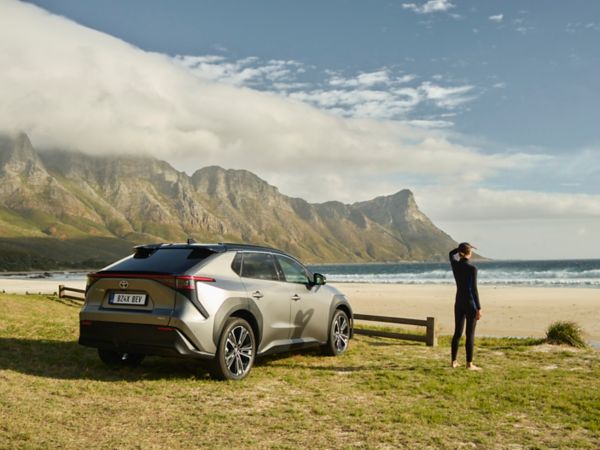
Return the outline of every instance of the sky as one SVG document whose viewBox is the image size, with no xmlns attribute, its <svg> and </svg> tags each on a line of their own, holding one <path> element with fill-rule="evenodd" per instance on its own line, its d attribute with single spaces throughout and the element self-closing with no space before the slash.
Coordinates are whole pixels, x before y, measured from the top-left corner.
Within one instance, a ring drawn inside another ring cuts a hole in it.
<svg viewBox="0 0 600 450">
<path fill-rule="evenodd" d="M 0 132 L 26 131 L 37 149 L 66 148 L 97 154 L 139 153 L 161 158 L 187 173 L 208 165 L 251 170 L 286 194 L 317 202 L 336 200 L 353 203 L 411 188 L 423 212 L 456 240 L 477 244 L 480 254 L 500 259 L 600 258 L 600 130 L 597 110 L 600 99 L 600 1 L 447 1 L 280 1 L 34 0 L 26 2 L 0 0 Z"/>
</svg>

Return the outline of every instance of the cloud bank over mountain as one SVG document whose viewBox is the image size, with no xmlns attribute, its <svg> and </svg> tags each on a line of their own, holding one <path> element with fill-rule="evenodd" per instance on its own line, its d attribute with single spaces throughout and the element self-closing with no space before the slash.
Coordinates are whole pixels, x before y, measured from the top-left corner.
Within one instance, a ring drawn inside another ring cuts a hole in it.
<svg viewBox="0 0 600 450">
<path fill-rule="evenodd" d="M 314 175 L 331 177 L 334 183 L 314 189 L 314 184 L 298 194 L 327 199 L 362 199 L 376 194 L 382 180 L 389 180 L 390 188 L 405 176 L 447 176 L 467 181 L 480 178 L 500 170 L 525 166 L 530 158 L 519 154 L 500 158 L 454 142 L 445 134 L 389 121 L 337 117 L 299 101 L 232 85 L 199 79 L 164 55 L 145 52 L 117 39 L 81 26 L 32 6 L 9 1 L 4 3 L 1 36 L 5 48 L 0 57 L 1 124 L 28 132 L 36 146 L 78 149 L 91 153 L 141 152 L 167 159 L 180 168 L 195 168 L 211 164 L 248 168 L 266 176 L 301 180 Z M 435 101 L 457 102 L 440 88 L 427 84 L 421 89 Z M 371 187 L 365 179 L 374 177 L 380 179 Z M 476 165 L 477 171 L 464 171 L 467 165 Z M 370 77 L 362 77 L 361 83 L 368 83 Z"/>
<path fill-rule="evenodd" d="M 491 219 L 490 211 L 503 211 L 499 218 L 539 218 L 539 210 L 552 211 L 552 217 L 569 218 L 575 210 L 584 218 L 598 220 L 599 195 L 574 195 L 511 189 L 497 180 L 523 179 L 534 172 L 548 178 L 555 176 L 538 169 L 553 158 L 541 152 L 494 151 L 452 131 L 451 110 L 471 101 L 478 91 L 474 85 L 445 86 L 433 80 L 416 81 L 411 73 L 393 73 L 386 69 L 346 78 L 332 72 L 327 89 L 313 89 L 309 86 L 291 86 L 285 75 L 299 69 L 298 61 L 232 62 L 213 57 L 179 57 L 147 52 L 111 36 L 83 26 L 29 4 L 8 0 L 0 0 L 0 43 L 0 128 L 4 131 L 26 131 L 37 148 L 77 149 L 91 154 L 145 153 L 165 160 L 188 173 L 211 164 L 251 170 L 289 194 L 301 196 L 312 201 L 341 200 L 349 203 L 411 187 L 429 216 L 454 221 Z M 416 102 L 428 102 L 448 111 L 448 119 L 399 121 L 395 115 L 385 115 L 394 108 L 400 113 L 413 107 Z M 413 11 L 425 13 L 449 10 L 453 5 L 448 2 L 427 2 Z M 581 167 L 597 149 L 574 152 L 568 166 Z M 273 82 L 274 92 L 254 89 L 251 82 L 258 79 Z"/>
</svg>

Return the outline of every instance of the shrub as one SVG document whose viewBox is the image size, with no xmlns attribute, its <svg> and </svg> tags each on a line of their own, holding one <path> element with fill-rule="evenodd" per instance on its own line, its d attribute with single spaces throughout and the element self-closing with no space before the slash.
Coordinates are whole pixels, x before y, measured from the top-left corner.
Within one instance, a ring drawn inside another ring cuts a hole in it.
<svg viewBox="0 0 600 450">
<path fill-rule="evenodd" d="M 575 347 L 583 348 L 587 346 L 582 336 L 582 330 L 575 322 L 563 321 L 558 321 L 551 324 L 548 328 L 546 334 L 546 341 L 551 344 L 566 344 Z"/>
</svg>

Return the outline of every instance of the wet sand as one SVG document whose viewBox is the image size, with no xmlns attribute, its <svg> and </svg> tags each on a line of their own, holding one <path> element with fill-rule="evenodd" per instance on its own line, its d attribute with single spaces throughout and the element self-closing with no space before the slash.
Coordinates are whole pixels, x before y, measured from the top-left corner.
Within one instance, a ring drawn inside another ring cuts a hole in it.
<svg viewBox="0 0 600 450">
<path fill-rule="evenodd" d="M 567 320 L 574 321 L 582 327 L 588 340 L 596 342 L 600 342 L 600 289 L 487 286 L 479 286 L 483 317 L 477 325 L 477 336 L 524 336 L 543 337 L 548 325 L 557 320 Z M 453 308 L 455 287 L 451 285 L 424 285 L 331 283 L 347 295 L 355 313 L 382 315 L 421 319 L 431 316 L 436 318 L 439 333 L 443 335 L 452 334 L 454 325 Z M 81 289 L 85 288 L 85 281 L 58 281 L 46 279 L 30 279 L 26 280 L 0 279 L 0 292 L 15 293 L 53 293 L 58 291 L 58 283 Z"/>
</svg>

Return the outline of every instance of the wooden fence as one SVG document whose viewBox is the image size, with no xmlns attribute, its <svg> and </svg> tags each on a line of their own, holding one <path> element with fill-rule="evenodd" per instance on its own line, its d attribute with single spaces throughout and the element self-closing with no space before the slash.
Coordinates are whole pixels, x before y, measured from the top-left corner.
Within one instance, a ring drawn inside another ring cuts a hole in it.
<svg viewBox="0 0 600 450">
<path fill-rule="evenodd" d="M 73 288 L 62 285 L 59 285 L 58 289 L 59 287 L 58 294 L 59 298 L 71 299 L 72 300 L 84 301 L 85 297 L 85 290 L 81 289 Z M 77 294 L 84 294 L 82 295 L 71 295 L 67 293 L 65 295 L 65 292 L 71 292 Z"/>
<path fill-rule="evenodd" d="M 435 317 L 429 317 L 425 320 L 380 316 L 360 314 L 353 314 L 355 320 L 400 324 L 426 327 L 426 335 L 399 333 L 359 328 L 354 327 L 354 333 L 371 336 L 385 337 L 422 342 L 425 342 L 427 346 L 437 346 L 437 335 L 435 327 Z"/>
</svg>

